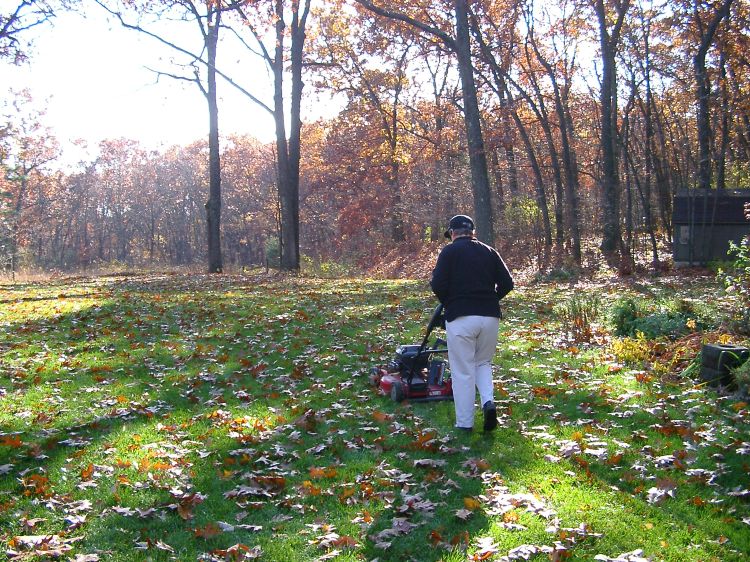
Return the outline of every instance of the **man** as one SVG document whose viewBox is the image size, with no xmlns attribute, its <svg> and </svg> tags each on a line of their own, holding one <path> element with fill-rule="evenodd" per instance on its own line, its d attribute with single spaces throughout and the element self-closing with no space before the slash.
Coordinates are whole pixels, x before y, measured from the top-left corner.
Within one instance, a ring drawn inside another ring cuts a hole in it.
<svg viewBox="0 0 750 562">
<path fill-rule="evenodd" d="M 442 249 L 432 274 L 431 288 L 444 307 L 448 347 L 448 354 L 451 371 L 457 429 L 471 432 L 474 424 L 475 394 L 475 385 L 479 392 L 483 411 L 485 431 L 493 431 L 497 425 L 496 407 L 494 401 L 491 363 L 497 346 L 499 322 L 501 315 L 499 301 L 513 289 L 514 283 L 509 271 L 496 249 L 476 240 L 473 219 L 464 215 L 456 215 L 450 221 L 445 237 L 451 239 L 451 243 Z"/>
</svg>

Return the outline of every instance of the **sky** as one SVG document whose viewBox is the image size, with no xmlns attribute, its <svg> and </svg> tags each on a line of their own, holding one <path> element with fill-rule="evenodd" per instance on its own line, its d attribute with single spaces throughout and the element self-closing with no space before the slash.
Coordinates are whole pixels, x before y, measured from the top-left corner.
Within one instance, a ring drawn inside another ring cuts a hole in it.
<svg viewBox="0 0 750 562">
<path fill-rule="evenodd" d="M 171 62 L 176 52 L 139 32 L 125 29 L 97 6 L 87 3 L 86 17 L 72 13 L 61 13 L 49 24 L 32 29 L 33 44 L 28 62 L 17 67 L 6 61 L 0 61 L 0 101 L 9 99 L 9 90 L 30 89 L 35 109 L 46 109 L 44 121 L 61 143 L 64 153 L 61 161 L 70 163 L 95 157 L 99 140 L 123 137 L 138 140 L 147 148 L 157 149 L 178 144 L 185 145 L 208 136 L 208 116 L 205 98 L 195 84 L 158 76 L 148 68 L 176 72 Z M 272 140 L 275 127 L 270 114 L 218 79 L 220 131 L 222 135 L 237 133 L 253 135 L 263 141 Z M 270 79 L 262 62 L 242 48 L 242 52 L 228 45 L 222 50 L 226 58 L 217 65 L 240 82 L 255 95 L 271 105 Z M 190 34 L 176 27 L 167 31 L 182 44 L 197 36 L 197 29 L 189 28 Z M 73 143 L 82 138 L 89 147 L 83 150 Z"/>
</svg>

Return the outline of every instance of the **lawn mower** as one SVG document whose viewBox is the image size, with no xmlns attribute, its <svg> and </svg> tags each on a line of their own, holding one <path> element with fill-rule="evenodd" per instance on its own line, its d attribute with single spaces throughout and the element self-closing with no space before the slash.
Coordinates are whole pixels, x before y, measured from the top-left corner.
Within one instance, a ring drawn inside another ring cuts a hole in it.
<svg viewBox="0 0 750 562">
<path fill-rule="evenodd" d="M 404 344 L 397 347 L 395 359 L 386 365 L 371 368 L 370 381 L 376 387 L 381 395 L 390 396 L 393 401 L 400 402 L 407 399 L 415 402 L 449 400 L 453 399 L 452 383 L 446 371 L 446 362 L 440 355 L 447 353 L 447 343 L 444 339 L 436 338 L 431 347 L 427 344 L 433 330 L 444 325 L 443 307 L 441 303 L 434 310 L 421 344 Z"/>
</svg>

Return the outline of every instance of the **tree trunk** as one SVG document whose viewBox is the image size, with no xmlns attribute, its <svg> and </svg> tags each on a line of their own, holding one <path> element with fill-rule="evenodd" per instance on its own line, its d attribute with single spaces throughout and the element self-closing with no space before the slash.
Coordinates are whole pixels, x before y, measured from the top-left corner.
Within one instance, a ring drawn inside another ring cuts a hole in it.
<svg viewBox="0 0 750 562">
<path fill-rule="evenodd" d="M 655 272 L 659 270 L 659 263 L 658 248 L 654 223 L 654 214 L 652 202 L 652 189 L 654 170 L 656 166 L 656 147 L 654 141 L 653 106 L 653 96 L 651 84 L 651 65 L 650 34 L 646 32 L 644 46 L 644 66 L 646 93 L 645 109 L 644 113 L 645 121 L 645 184 L 645 193 L 641 193 L 646 223 L 650 238 L 652 251 L 652 264 Z"/>
<path fill-rule="evenodd" d="M 284 14 L 284 0 L 276 0 L 276 41 L 275 54 L 273 62 L 274 86 L 274 115 L 276 134 L 278 184 L 281 230 L 281 259 L 280 268 L 287 270 L 295 270 L 299 269 L 298 238 L 298 173 L 293 175 L 290 159 L 290 147 L 287 141 L 283 91 L 284 53 L 284 35 L 286 26 L 283 18 Z"/>
<path fill-rule="evenodd" d="M 216 53 L 220 23 L 220 11 L 214 11 L 215 18 L 212 23 L 210 13 L 207 28 L 206 44 L 208 61 L 206 97 L 209 111 L 209 197 L 206 205 L 208 244 L 208 273 L 221 273 L 223 269 L 221 241 L 221 180 L 217 100 L 216 81 Z"/>
<path fill-rule="evenodd" d="M 602 203 L 602 238 L 600 249 L 611 265 L 619 264 L 619 260 L 622 256 L 623 244 L 620 225 L 620 183 L 618 165 L 617 86 L 616 53 L 625 14 L 629 7 L 629 0 L 625 0 L 615 5 L 618 18 L 611 32 L 607 28 L 607 16 L 604 6 L 604 0 L 596 0 L 596 11 L 599 22 L 599 33 L 602 62 L 602 74 L 600 95 L 601 115 L 601 135 L 600 140 L 602 159 L 602 177 L 601 181 Z"/>
<path fill-rule="evenodd" d="M 535 197 L 537 205 L 542 215 L 542 220 L 544 235 L 545 253 L 549 253 L 545 250 L 552 246 L 552 236 L 549 212 L 542 171 L 531 140 L 527 130 L 523 122 L 515 109 L 511 109 L 511 114 L 526 149 L 527 156 L 531 166 L 535 181 Z M 509 104 L 512 108 L 512 99 L 509 100 Z M 508 91 L 508 97 L 510 98 L 510 94 Z"/>
<path fill-rule="evenodd" d="M 474 209 L 474 218 L 477 229 L 477 238 L 489 244 L 494 244 L 494 234 L 493 217 L 488 169 L 481 124 L 473 66 L 471 58 L 467 0 L 454 0 L 456 23 L 456 50 L 461 82 L 465 124 L 471 172 Z"/>
<path fill-rule="evenodd" d="M 306 22 L 310 7 L 310 0 L 306 0 L 301 15 L 299 1 L 292 1 L 291 44 L 290 60 L 291 64 L 291 76 L 290 133 L 288 147 L 288 188 L 286 192 L 287 202 L 289 207 L 286 211 L 286 219 L 291 222 L 286 223 L 286 255 L 282 254 L 282 268 L 292 270 L 299 270 L 300 264 L 300 219 L 299 196 L 301 146 L 301 104 L 303 87 L 302 74 L 304 46 L 306 38 Z M 283 65 L 283 57 L 280 64 Z"/>
<path fill-rule="evenodd" d="M 729 11 L 732 0 L 724 0 L 701 38 L 701 43 L 693 59 L 694 72 L 696 84 L 696 116 L 699 151 L 698 187 L 702 189 L 709 189 L 711 185 L 711 132 L 709 99 L 710 93 L 710 85 L 705 62 L 707 54 L 721 20 L 729 15 Z"/>
<path fill-rule="evenodd" d="M 717 189 L 722 190 L 726 188 L 726 162 L 729 143 L 729 94 L 727 84 L 726 60 L 723 48 L 720 59 L 721 83 L 721 139 L 718 147 L 717 164 Z"/>
</svg>

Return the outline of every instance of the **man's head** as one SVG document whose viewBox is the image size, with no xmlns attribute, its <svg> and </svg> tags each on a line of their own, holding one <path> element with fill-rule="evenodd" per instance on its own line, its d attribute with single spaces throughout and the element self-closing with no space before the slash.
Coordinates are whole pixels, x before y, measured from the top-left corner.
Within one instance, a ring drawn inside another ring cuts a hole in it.
<svg viewBox="0 0 750 562">
<path fill-rule="evenodd" d="M 474 233 L 475 226 L 472 218 L 465 215 L 456 215 L 450 219 L 448 228 L 443 235 L 447 238 L 454 239 L 460 236 L 472 236 Z"/>
</svg>

